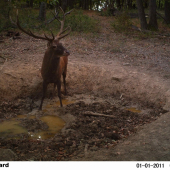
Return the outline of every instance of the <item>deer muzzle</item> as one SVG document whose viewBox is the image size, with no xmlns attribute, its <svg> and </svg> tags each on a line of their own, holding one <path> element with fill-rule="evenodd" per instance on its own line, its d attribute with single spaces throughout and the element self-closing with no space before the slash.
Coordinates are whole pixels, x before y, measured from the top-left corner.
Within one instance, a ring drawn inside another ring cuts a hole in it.
<svg viewBox="0 0 170 170">
<path fill-rule="evenodd" d="M 71 53 L 67 50 L 65 50 L 63 56 L 69 56 L 70 54 Z"/>
</svg>

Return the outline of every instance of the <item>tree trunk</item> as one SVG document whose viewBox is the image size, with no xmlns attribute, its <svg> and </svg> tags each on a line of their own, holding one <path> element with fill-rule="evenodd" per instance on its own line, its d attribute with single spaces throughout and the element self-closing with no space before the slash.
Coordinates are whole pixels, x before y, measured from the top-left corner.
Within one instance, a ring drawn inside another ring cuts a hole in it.
<svg viewBox="0 0 170 170">
<path fill-rule="evenodd" d="M 28 7 L 33 7 L 33 0 L 27 0 L 26 2 Z"/>
<path fill-rule="evenodd" d="M 93 5 L 92 4 L 92 0 L 90 0 L 90 10 L 92 10 Z"/>
<path fill-rule="evenodd" d="M 45 2 L 41 2 L 40 6 L 39 15 L 39 19 L 43 21 L 47 20 L 46 19 L 46 3 Z"/>
<path fill-rule="evenodd" d="M 170 24 L 170 1 L 169 0 L 165 0 L 165 19 L 168 24 Z"/>
<path fill-rule="evenodd" d="M 160 0 L 158 2 L 158 9 L 161 9 Z"/>
<path fill-rule="evenodd" d="M 128 9 L 132 9 L 132 0 L 127 0 L 127 3 Z"/>
<path fill-rule="evenodd" d="M 66 11 L 67 7 L 67 0 L 62 0 L 62 6 L 61 6 L 64 12 Z"/>
<path fill-rule="evenodd" d="M 33 8 L 33 1 L 35 0 L 30 0 L 30 7 Z"/>
<path fill-rule="evenodd" d="M 120 0 L 116 0 L 116 4 L 119 11 L 121 9 L 121 5 Z"/>
<path fill-rule="evenodd" d="M 148 8 L 148 0 L 144 0 L 144 8 Z"/>
<path fill-rule="evenodd" d="M 157 19 L 156 8 L 156 0 L 150 0 L 149 3 L 149 27 L 156 30 L 158 29 Z"/>
<path fill-rule="evenodd" d="M 140 21 L 141 28 L 142 30 L 146 30 L 147 28 L 147 23 L 144 10 L 143 5 L 143 1 L 141 0 L 136 0 L 138 11 L 138 13 Z"/>
</svg>

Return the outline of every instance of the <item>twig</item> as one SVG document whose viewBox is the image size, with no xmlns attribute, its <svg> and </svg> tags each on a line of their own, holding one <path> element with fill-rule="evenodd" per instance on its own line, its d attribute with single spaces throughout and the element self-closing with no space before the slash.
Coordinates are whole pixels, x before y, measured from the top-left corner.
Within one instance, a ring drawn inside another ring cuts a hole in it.
<svg viewBox="0 0 170 170">
<path fill-rule="evenodd" d="M 115 116 L 102 114 L 89 111 L 87 111 L 83 113 L 84 115 L 93 116 L 99 116 L 106 117 L 115 118 Z"/>
</svg>

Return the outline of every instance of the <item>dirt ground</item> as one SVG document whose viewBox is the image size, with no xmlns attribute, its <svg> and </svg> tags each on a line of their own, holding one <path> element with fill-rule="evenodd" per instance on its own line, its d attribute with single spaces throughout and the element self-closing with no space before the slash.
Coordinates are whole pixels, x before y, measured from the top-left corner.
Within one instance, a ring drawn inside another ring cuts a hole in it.
<svg viewBox="0 0 170 170">
<path fill-rule="evenodd" d="M 44 102 L 42 111 L 37 111 L 39 106 L 42 93 L 42 81 L 40 70 L 45 49 L 46 49 L 46 42 L 34 39 L 26 35 L 21 33 L 21 39 L 5 38 L 4 43 L 0 43 L 0 121 L 3 122 L 19 115 L 34 115 L 37 117 L 29 120 L 26 118 L 20 119 L 22 125 L 30 131 L 41 129 L 49 129 L 46 125 L 38 119 L 43 115 L 56 115 L 63 119 L 66 123 L 63 129 L 53 137 L 45 140 L 30 139 L 28 134 L 21 134 L 15 138 L 7 139 L 1 136 L 0 149 L 0 160 L 19 160 L 24 161 L 31 160 L 35 161 L 82 160 L 99 160 L 116 161 L 121 160 L 126 161 L 130 160 L 137 161 L 170 161 L 170 139 L 169 135 L 170 131 L 169 124 L 170 93 L 169 89 L 170 79 L 170 60 L 169 56 L 170 50 L 170 39 L 162 36 L 155 36 L 152 38 L 139 39 L 134 37 L 135 33 L 132 32 L 133 36 L 128 36 L 116 33 L 111 29 L 105 17 L 97 16 L 100 20 L 101 32 L 94 34 L 87 34 L 77 33 L 69 36 L 62 40 L 63 45 L 70 51 L 67 80 L 67 96 L 62 95 L 63 99 L 69 103 L 61 109 L 57 104 L 58 100 L 57 94 L 51 101 L 52 86 L 49 86 L 46 98 Z"/>
</svg>

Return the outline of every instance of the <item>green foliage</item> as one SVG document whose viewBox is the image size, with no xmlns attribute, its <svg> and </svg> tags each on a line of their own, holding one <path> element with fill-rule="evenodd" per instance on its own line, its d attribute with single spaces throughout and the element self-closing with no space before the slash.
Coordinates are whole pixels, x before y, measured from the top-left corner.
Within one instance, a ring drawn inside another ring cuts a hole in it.
<svg viewBox="0 0 170 170">
<path fill-rule="evenodd" d="M 46 22 L 45 22 L 40 21 L 38 18 L 39 10 L 37 9 L 25 8 L 23 9 L 19 9 L 19 20 L 23 28 L 33 30 L 34 32 L 38 32 L 37 31 L 41 33 L 45 32 L 51 34 L 50 31 L 50 30 L 55 34 L 59 31 L 60 27 L 60 22 L 57 22 L 59 21 L 55 19 L 54 21 L 48 24 L 46 23 L 47 22 L 51 20 L 55 16 L 53 16 L 52 12 L 54 12 L 54 8 L 53 10 L 47 10 L 46 15 Z M 93 19 L 86 15 L 84 15 L 82 10 L 75 10 L 70 14 L 66 16 L 65 24 L 65 28 L 68 26 L 70 26 L 72 30 L 72 31 L 79 32 L 98 32 L 99 29 L 97 25 L 97 20 Z M 10 15 L 11 15 L 14 22 L 16 19 L 16 10 L 13 10 Z M 61 11 L 59 15 L 62 21 L 62 18 Z"/>
<path fill-rule="evenodd" d="M 73 33 L 73 31 L 78 32 L 82 32 L 86 33 L 91 32 L 97 32 L 99 31 L 99 27 L 97 25 L 97 20 L 93 19 L 86 15 L 84 15 L 82 10 L 75 10 L 70 13 L 72 14 L 67 15 L 65 21 L 65 28 L 69 26 L 70 26 Z M 58 20 L 54 20 L 53 22 L 45 26 L 46 25 L 43 25 L 43 29 L 46 31 L 52 30 L 54 32 L 58 32 L 60 27 L 60 22 L 59 24 Z M 48 10 L 47 14 L 47 18 L 53 18 L 53 16 Z M 59 16 L 60 17 L 61 13 Z"/>
<path fill-rule="evenodd" d="M 9 19 L 9 14 L 12 8 L 12 6 L 6 1 L 2 1 L 0 4 L 0 32 L 4 29 L 10 26 L 10 23 L 8 17 Z"/>
<path fill-rule="evenodd" d="M 122 12 L 120 15 L 116 16 L 114 22 L 110 24 L 113 26 L 113 27 L 115 31 L 120 32 L 128 32 L 129 30 L 130 28 L 131 30 L 132 23 L 131 19 L 127 12 Z"/>
<path fill-rule="evenodd" d="M 103 16 L 113 16 L 113 15 L 110 10 L 109 8 L 105 10 L 103 9 L 101 10 L 100 15 Z"/>
<path fill-rule="evenodd" d="M 70 25 L 72 29 L 72 31 L 81 32 L 97 32 L 99 29 L 97 25 L 97 20 L 94 19 L 86 15 L 84 15 L 82 10 L 74 10 L 73 14 L 72 12 L 69 16 L 67 16 L 65 25 L 67 26 Z"/>
</svg>

